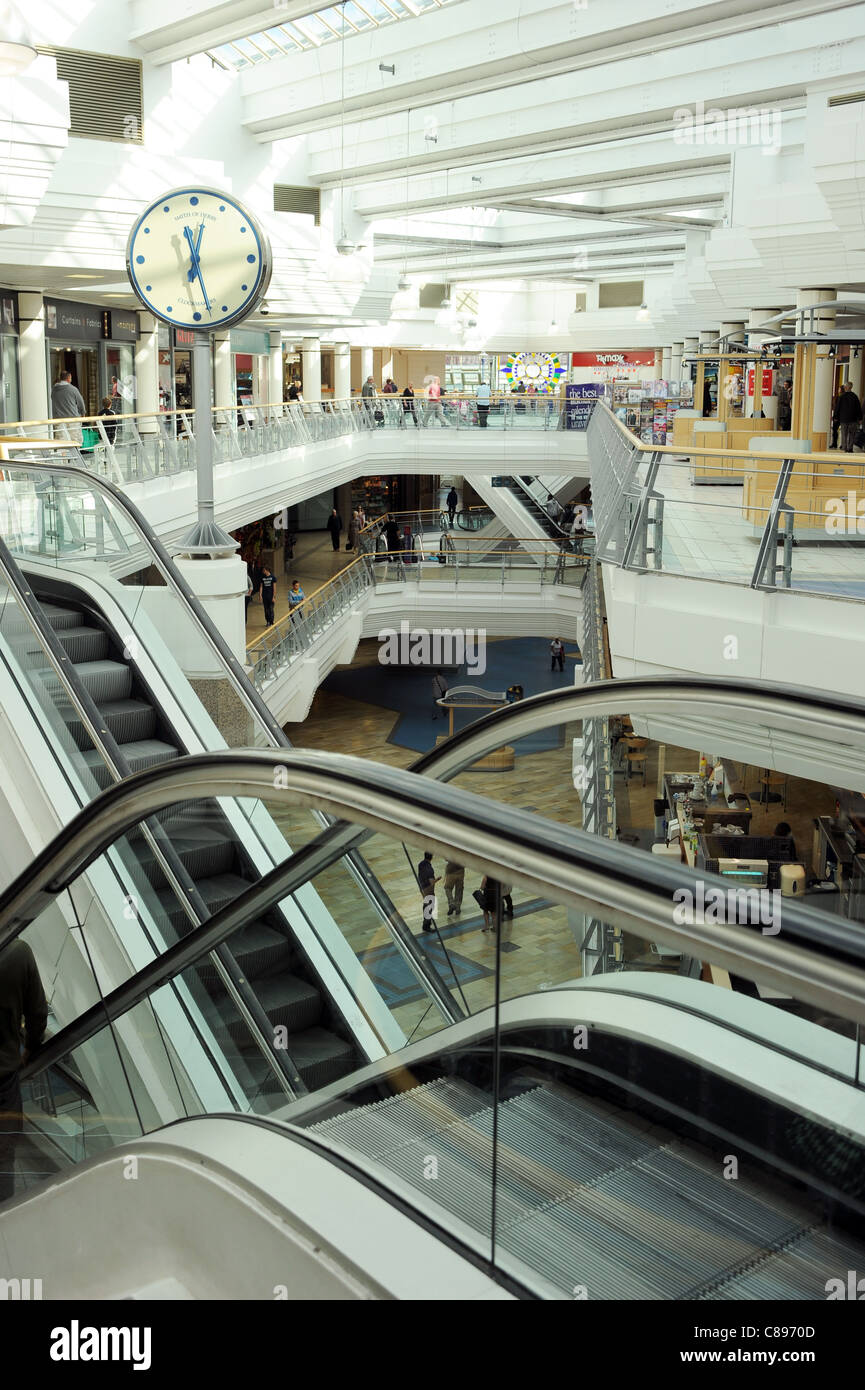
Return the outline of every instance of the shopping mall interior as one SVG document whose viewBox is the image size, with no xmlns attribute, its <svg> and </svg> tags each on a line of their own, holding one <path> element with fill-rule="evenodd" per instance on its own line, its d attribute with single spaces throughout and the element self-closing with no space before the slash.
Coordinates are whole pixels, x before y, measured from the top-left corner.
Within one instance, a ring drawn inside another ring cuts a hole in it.
<svg viewBox="0 0 865 1390">
<path fill-rule="evenodd" d="M 727 1305 L 859 1300 L 865 1270 L 865 488 L 865 4 L 833 0 L 500 0 L 284 0 L 30 0 L 0 8 L 0 1292 L 29 1301 L 558 1301 L 714 1304 L 694 1321 L 766 1319 Z M 803 1328 L 779 1349 L 764 1335 L 766 1358 L 809 1359 Z"/>
</svg>

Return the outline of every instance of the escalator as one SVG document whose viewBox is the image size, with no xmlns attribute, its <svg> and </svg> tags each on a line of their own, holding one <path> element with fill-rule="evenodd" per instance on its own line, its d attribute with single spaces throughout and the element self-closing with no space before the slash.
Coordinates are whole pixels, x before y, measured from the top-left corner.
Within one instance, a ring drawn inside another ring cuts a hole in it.
<svg viewBox="0 0 865 1390">
<path fill-rule="evenodd" d="M 310 1124 L 308 1131 L 388 1171 L 453 1217 L 489 1235 L 493 1200 L 493 1123 L 496 1118 L 495 1225 L 497 1245 L 511 1257 L 540 1274 L 558 1296 L 615 1299 L 733 1300 L 813 1298 L 820 1286 L 819 1271 L 863 1268 L 865 1239 L 838 1235 L 822 1206 L 773 1174 L 744 1172 L 731 1182 L 718 1153 L 599 1095 L 587 1095 L 539 1071 L 516 1068 L 502 1089 L 497 1115 L 493 1092 L 456 1077 L 443 1077 Z M 428 1181 L 429 1154 L 437 1156 L 436 1182 Z"/>
<path fill-rule="evenodd" d="M 506 476 L 501 478 L 501 483 L 514 497 L 520 506 L 545 533 L 552 540 L 559 542 L 566 540 L 566 534 L 541 503 L 531 492 L 530 485 L 536 479 L 525 479 L 515 476 Z"/>
<path fill-rule="evenodd" d="M 497 1003 L 284 1106 L 263 1123 L 285 1140 L 285 1166 L 291 1170 L 297 1143 L 333 1165 L 337 1187 L 350 1175 L 464 1250 L 481 1251 L 488 1267 L 531 1297 L 695 1300 L 824 1299 L 827 1281 L 865 1262 L 865 1079 L 858 1030 L 865 1020 L 865 943 L 853 923 L 831 922 L 798 903 L 785 908 L 785 932 L 778 938 L 707 922 L 677 922 L 672 889 L 696 878 L 688 869 L 413 774 L 336 754 L 278 754 L 293 794 L 312 799 L 347 822 L 340 837 L 327 830 L 186 938 L 203 959 L 215 941 L 231 939 L 235 913 L 255 921 L 304 877 L 314 879 L 344 852 L 348 831 L 389 824 L 397 843 L 410 835 L 422 808 L 428 835 L 459 857 L 576 910 L 622 920 L 648 940 L 669 937 L 683 954 L 724 961 L 742 975 L 774 982 L 821 1004 L 828 1021 L 820 1026 L 694 978 L 615 974 L 602 980 L 564 980 L 527 994 L 511 957 L 496 945 Z M 103 794 L 0 900 L 0 939 L 37 929 L 42 905 L 59 886 L 70 886 L 99 849 L 134 827 L 143 811 L 163 815 L 188 803 L 192 786 L 203 799 L 264 793 L 278 756 L 261 750 L 234 750 L 155 766 Z M 168 953 L 55 1038 L 24 1069 L 29 1081 L 73 1051 L 118 1045 L 123 1019 L 195 958 Z M 223 1166 L 238 1162 L 232 1142 L 209 1155 Z M 850 1019 L 849 1037 L 834 1032 L 833 1017 Z M 575 1044 L 577 1027 L 588 1030 L 585 1051 Z M 525 709 L 508 716 L 515 725 L 531 716 Z M 137 1151 L 131 1134 L 123 1153 Z"/>
<path fill-rule="evenodd" d="M 298 943 L 286 915 L 278 909 L 248 923 L 222 949 L 232 977 L 247 982 L 263 1010 L 271 1037 L 278 1028 L 303 1087 L 313 1090 L 351 1071 L 365 1058 Z M 32 592 L 68 659 L 70 680 L 79 682 L 94 702 L 103 728 L 115 740 L 125 776 L 178 759 L 187 752 L 143 680 L 134 656 L 107 622 L 82 595 L 76 601 L 72 582 L 33 577 Z M 194 887 L 205 917 L 234 901 L 258 877 L 247 850 L 216 802 L 181 807 L 154 819 L 164 831 L 174 855 Z M 112 784 L 112 773 L 47 665 L 35 637 L 12 608 L 0 618 L 0 630 L 20 662 L 47 687 L 77 748 L 73 759 L 101 790 Z M 129 876 L 155 902 L 167 944 L 180 939 L 193 927 L 183 902 L 166 882 L 163 865 L 140 830 L 130 837 Z M 233 1024 L 234 1036 L 226 1039 L 223 1022 L 216 1016 L 214 1034 L 232 1051 L 239 1047 L 250 1078 L 275 1104 L 284 1097 L 281 1089 L 268 1075 L 268 1066 L 238 1023 Z M 214 966 L 202 967 L 202 988 L 219 988 Z M 205 999 L 205 1017 L 214 1014 Z"/>
</svg>

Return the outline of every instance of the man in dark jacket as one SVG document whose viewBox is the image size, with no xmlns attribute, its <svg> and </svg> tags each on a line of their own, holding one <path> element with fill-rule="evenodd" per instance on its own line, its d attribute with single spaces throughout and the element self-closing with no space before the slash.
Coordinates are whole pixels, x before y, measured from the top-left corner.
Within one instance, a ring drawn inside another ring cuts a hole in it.
<svg viewBox="0 0 865 1390">
<path fill-rule="evenodd" d="M 450 529 L 454 528 L 455 515 L 459 500 L 458 495 L 454 487 L 452 485 L 447 496 L 446 501 L 449 517 Z"/>
<path fill-rule="evenodd" d="M 19 1075 L 20 1066 L 40 1044 L 46 1028 L 48 1013 L 44 992 L 31 948 L 19 938 L 8 945 L 0 953 L 0 1202 L 13 1195 L 15 1147 L 23 1130 L 22 1102 Z M 24 1051 L 22 1055 L 21 1018 L 24 1022 Z"/>
<path fill-rule="evenodd" d="M 863 414 L 860 400 L 852 388 L 852 383 L 846 382 L 837 406 L 838 419 L 840 427 L 841 443 L 842 450 L 852 452 L 855 441 Z"/>
<path fill-rule="evenodd" d="M 777 390 L 777 430 L 786 431 L 791 428 L 792 420 L 792 389 L 793 383 L 791 378 L 787 378 Z"/>
<path fill-rule="evenodd" d="M 340 548 L 340 535 L 342 528 L 342 521 L 336 508 L 333 508 L 330 516 L 326 524 L 326 528 L 330 533 L 333 551 L 338 551 Z"/>
<path fill-rule="evenodd" d="M 436 924 L 434 916 L 435 906 L 435 885 L 438 881 L 432 862 L 433 856 L 431 851 L 426 851 L 423 858 L 417 866 L 417 877 L 422 899 L 423 913 L 423 928 L 424 932 L 435 930 Z"/>
</svg>

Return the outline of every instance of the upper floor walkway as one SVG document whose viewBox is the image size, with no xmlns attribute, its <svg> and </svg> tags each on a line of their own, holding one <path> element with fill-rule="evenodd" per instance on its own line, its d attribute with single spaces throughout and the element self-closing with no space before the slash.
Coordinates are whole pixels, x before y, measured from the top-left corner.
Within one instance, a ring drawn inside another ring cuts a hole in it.
<svg viewBox="0 0 865 1390">
<path fill-rule="evenodd" d="M 408 403 L 397 397 L 381 397 L 369 402 L 357 399 L 319 404 L 284 404 L 213 408 L 214 498 L 218 523 L 230 530 L 295 505 L 368 472 L 414 475 L 452 473 L 476 479 L 498 474 L 585 474 L 585 434 L 567 428 L 562 404 L 547 398 L 507 398 L 494 402 L 484 425 L 473 399 L 453 397 L 438 408 L 420 398 Z M 120 486 L 142 511 L 163 542 L 174 544 L 188 531 L 196 517 L 196 419 L 191 411 L 26 422 L 5 425 L 0 448 L 37 456 L 47 441 L 51 454 L 81 465 Z"/>
<path fill-rule="evenodd" d="M 770 431 L 751 440 L 749 450 L 701 448 L 685 458 L 681 446 L 646 445 L 628 431 L 603 404 L 596 406 L 587 433 L 598 555 L 603 562 L 611 652 L 616 676 L 671 672 L 755 676 L 775 682 L 791 682 L 816 671 L 827 689 L 854 694 L 865 688 L 865 627 L 862 604 L 865 599 L 865 457 L 860 453 L 810 452 L 803 442 Z"/>
</svg>

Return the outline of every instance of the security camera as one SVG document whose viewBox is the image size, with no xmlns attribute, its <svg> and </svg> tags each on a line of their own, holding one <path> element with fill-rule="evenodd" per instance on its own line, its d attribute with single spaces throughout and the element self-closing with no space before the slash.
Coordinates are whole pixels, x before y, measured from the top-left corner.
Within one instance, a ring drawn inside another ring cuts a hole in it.
<svg viewBox="0 0 865 1390">
<path fill-rule="evenodd" d="M 259 313 L 262 315 L 268 315 L 270 311 L 268 306 L 266 302 L 262 302 L 259 306 Z"/>
</svg>

